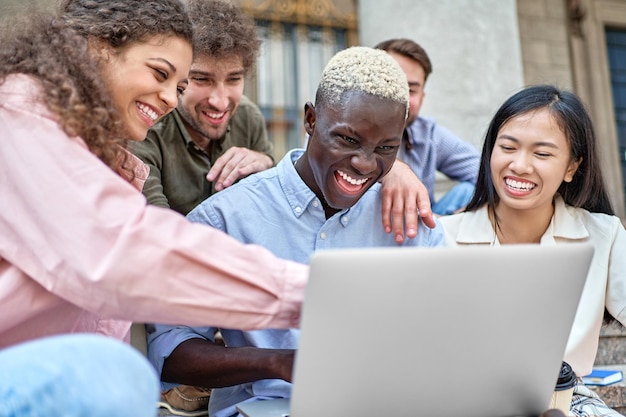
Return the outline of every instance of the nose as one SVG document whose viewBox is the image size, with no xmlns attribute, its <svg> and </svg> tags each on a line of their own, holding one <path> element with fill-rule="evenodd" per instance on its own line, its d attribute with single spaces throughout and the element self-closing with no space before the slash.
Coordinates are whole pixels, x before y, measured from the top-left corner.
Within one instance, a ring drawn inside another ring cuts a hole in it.
<svg viewBox="0 0 626 417">
<path fill-rule="evenodd" d="M 509 168 L 514 172 L 520 174 L 528 174 L 532 172 L 533 169 L 531 157 L 533 156 L 526 152 L 518 152 L 513 156 Z"/>
<path fill-rule="evenodd" d="M 170 110 L 176 107 L 178 103 L 178 88 L 176 84 L 172 87 L 167 87 L 162 90 L 159 94 L 159 98 L 165 103 L 169 110 Z"/>
<path fill-rule="evenodd" d="M 228 104 L 228 96 L 226 86 L 222 83 L 216 83 L 210 92 L 208 99 L 209 104 L 217 110 L 219 111 L 223 111 L 227 110 Z"/>
<path fill-rule="evenodd" d="M 366 175 L 374 171 L 377 167 L 377 161 L 373 153 L 365 150 L 361 150 L 351 158 L 351 164 L 356 172 L 362 175 Z"/>
</svg>

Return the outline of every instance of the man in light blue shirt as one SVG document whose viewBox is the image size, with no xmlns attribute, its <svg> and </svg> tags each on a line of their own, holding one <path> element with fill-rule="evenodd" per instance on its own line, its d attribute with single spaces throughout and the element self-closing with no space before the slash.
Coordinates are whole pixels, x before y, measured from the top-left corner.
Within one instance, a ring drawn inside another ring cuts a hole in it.
<svg viewBox="0 0 626 417">
<path fill-rule="evenodd" d="M 340 52 L 329 62 L 322 76 L 315 103 L 306 103 L 304 126 L 310 138 L 306 149 L 291 150 L 275 168 L 255 174 L 212 196 L 188 214 L 190 220 L 219 228 L 242 242 L 262 245 L 280 257 L 306 263 L 317 249 L 383 246 L 398 247 L 393 235 L 380 228 L 382 208 L 379 182 L 392 166 L 400 145 L 408 103 L 408 89 L 404 75 L 396 62 L 386 52 L 364 47 L 353 47 Z M 196 328 L 159 325 L 149 337 L 149 357 L 161 375 L 161 381 L 214 388 L 210 396 L 209 415 L 221 417 L 237 415 L 236 403 L 290 396 L 293 359 L 299 336 L 298 329 L 250 331 L 219 329 L 227 347 L 213 343 L 217 328 Z M 404 240 L 403 246 L 442 246 L 443 232 L 440 226 L 430 229 L 420 222 L 417 238 Z"/>
<path fill-rule="evenodd" d="M 425 50 L 411 39 L 388 39 L 376 45 L 377 49 L 385 50 L 400 64 L 407 78 L 410 94 L 410 106 L 402 143 L 399 150 L 398 158 L 408 164 L 428 190 L 433 212 L 439 215 L 451 214 L 465 207 L 473 195 L 479 169 L 480 153 L 473 145 L 461 139 L 431 118 L 419 116 L 425 93 L 425 83 L 432 70 L 431 62 Z M 440 172 L 452 180 L 457 181 L 456 185 L 439 200 L 435 200 L 435 180 L 436 172 Z"/>
</svg>

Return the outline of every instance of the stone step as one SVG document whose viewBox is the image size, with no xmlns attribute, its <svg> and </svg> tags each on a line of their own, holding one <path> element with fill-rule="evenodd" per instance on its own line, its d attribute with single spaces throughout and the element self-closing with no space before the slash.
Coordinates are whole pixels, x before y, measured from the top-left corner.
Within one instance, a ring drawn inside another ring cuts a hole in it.
<svg viewBox="0 0 626 417">
<path fill-rule="evenodd" d="M 614 369 L 621 370 L 626 377 L 626 328 L 617 321 L 613 320 L 608 323 L 603 325 L 601 330 L 598 350 L 595 361 L 594 367 L 608 369 Z M 626 414 L 626 382 L 622 381 L 617 383 L 601 387 L 591 387 L 604 401 L 609 406 L 622 414 Z"/>
<path fill-rule="evenodd" d="M 607 405 L 622 414 L 626 414 L 626 384 L 624 380 L 607 386 L 588 386 L 598 394 Z M 599 368 L 621 370 L 624 375 L 626 375 L 626 364 L 611 364 L 613 365 L 597 366 Z"/>
<path fill-rule="evenodd" d="M 608 323 L 603 325 L 601 329 L 598 351 L 594 364 L 598 365 L 626 364 L 626 328 L 617 321 L 613 320 Z"/>
</svg>

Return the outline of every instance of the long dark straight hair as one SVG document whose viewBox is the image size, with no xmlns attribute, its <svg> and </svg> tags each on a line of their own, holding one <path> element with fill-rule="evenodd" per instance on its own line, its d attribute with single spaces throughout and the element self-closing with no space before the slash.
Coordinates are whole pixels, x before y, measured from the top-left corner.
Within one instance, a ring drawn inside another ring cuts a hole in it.
<svg viewBox="0 0 626 417">
<path fill-rule="evenodd" d="M 558 189 L 566 204 L 595 212 L 613 215 L 614 211 L 610 202 L 601 171 L 596 146 L 596 140 L 591 119 L 582 102 L 575 94 L 562 90 L 550 85 L 538 85 L 525 88 L 507 99 L 497 111 L 489 125 L 484 142 L 475 192 L 465 211 L 475 210 L 487 204 L 494 217 L 495 227 L 499 226 L 494 207 L 499 200 L 494 187 L 490 166 L 490 162 L 494 146 L 501 127 L 512 118 L 541 109 L 547 109 L 564 133 L 570 144 L 570 161 L 582 160 L 571 182 L 563 182 Z"/>
</svg>

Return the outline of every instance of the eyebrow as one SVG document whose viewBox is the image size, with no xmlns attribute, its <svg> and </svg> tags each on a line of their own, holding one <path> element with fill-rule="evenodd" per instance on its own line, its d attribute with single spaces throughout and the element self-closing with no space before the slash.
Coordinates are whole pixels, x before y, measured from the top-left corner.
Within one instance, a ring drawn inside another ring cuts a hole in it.
<svg viewBox="0 0 626 417">
<path fill-rule="evenodd" d="M 341 127 L 344 128 L 349 131 L 350 135 L 359 140 L 359 141 L 363 140 L 363 137 L 354 129 L 351 126 L 345 125 Z M 383 139 L 382 143 L 385 144 L 392 141 L 399 141 L 403 140 L 401 135 L 396 137 L 391 137 Z"/>
<path fill-rule="evenodd" d="M 171 71 L 175 73 L 177 70 L 175 66 L 170 62 L 166 59 L 162 58 L 150 58 L 147 60 L 152 61 L 158 61 L 167 65 Z"/>
<path fill-rule="evenodd" d="M 536 142 L 532 144 L 534 147 L 543 146 L 549 147 L 553 148 L 558 149 L 558 146 L 553 143 L 549 142 Z M 514 142 L 519 143 L 520 141 L 514 137 L 504 134 L 503 135 L 499 135 L 496 139 L 503 139 L 510 140 Z"/>
<path fill-rule="evenodd" d="M 419 82 L 408 82 L 409 87 L 417 86 L 417 87 L 421 86 L 421 83 Z"/>
<path fill-rule="evenodd" d="M 190 69 L 189 75 L 213 76 L 214 74 L 211 72 L 199 70 Z M 243 69 L 238 69 L 234 71 L 232 71 L 227 74 L 228 76 L 239 75 L 244 75 L 246 71 L 242 68 Z"/>
</svg>

